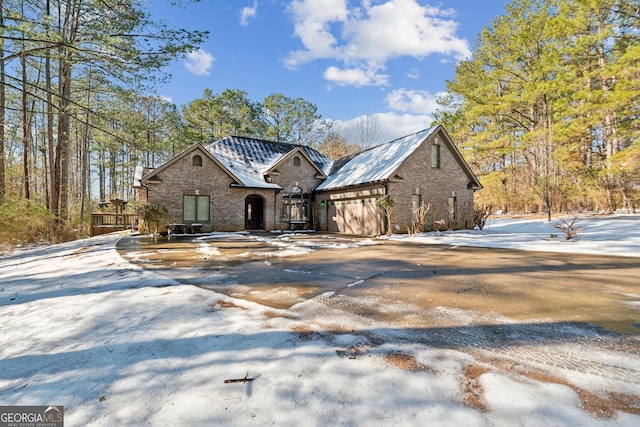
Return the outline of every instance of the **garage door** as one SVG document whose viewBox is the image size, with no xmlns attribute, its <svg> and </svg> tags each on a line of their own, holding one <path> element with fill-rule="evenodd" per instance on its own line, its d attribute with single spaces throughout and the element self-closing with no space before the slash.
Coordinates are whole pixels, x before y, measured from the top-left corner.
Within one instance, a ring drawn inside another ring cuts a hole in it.
<svg viewBox="0 0 640 427">
<path fill-rule="evenodd" d="M 342 200 L 331 202 L 329 207 L 328 226 L 329 231 L 335 231 L 348 234 L 371 235 L 377 235 L 382 233 L 382 215 L 381 211 L 377 206 L 374 197 L 367 198 L 348 200 Z"/>
</svg>

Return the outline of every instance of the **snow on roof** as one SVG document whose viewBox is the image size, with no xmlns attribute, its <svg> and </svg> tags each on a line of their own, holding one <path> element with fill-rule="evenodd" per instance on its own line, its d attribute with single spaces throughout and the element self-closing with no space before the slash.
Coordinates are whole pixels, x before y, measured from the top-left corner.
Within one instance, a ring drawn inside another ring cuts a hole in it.
<svg viewBox="0 0 640 427">
<path fill-rule="evenodd" d="M 378 181 L 388 179 L 391 175 L 422 143 L 428 137 L 433 133 L 437 126 L 435 126 L 372 148 L 356 155 L 349 159 L 341 168 L 332 172 L 326 181 L 319 186 L 316 190 L 323 190 L 332 189 Z M 337 165 L 343 162 L 337 161 Z"/>
<path fill-rule="evenodd" d="M 279 142 L 233 136 L 229 136 L 210 144 L 205 148 L 247 187 L 264 188 L 281 188 L 278 184 L 265 182 L 264 174 L 286 155 L 297 148 L 301 149 L 316 165 L 322 171 L 327 174 L 332 165 L 332 161 L 327 157 L 309 147 Z"/>
</svg>

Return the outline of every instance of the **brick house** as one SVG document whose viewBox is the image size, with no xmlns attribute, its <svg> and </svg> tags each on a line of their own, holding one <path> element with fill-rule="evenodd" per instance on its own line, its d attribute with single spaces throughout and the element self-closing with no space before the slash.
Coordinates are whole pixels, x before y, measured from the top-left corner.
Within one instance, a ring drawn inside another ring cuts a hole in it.
<svg viewBox="0 0 640 427">
<path fill-rule="evenodd" d="M 406 232 L 412 224 L 414 208 L 422 201 L 430 204 L 426 229 L 438 228 L 443 225 L 451 229 L 469 226 L 465 219 L 473 205 L 474 191 L 483 188 L 442 126 L 435 126 L 339 160 L 333 161 L 310 147 L 278 142 L 230 136 L 205 146 L 197 143 L 156 169 L 137 167 L 134 181 L 139 203 L 161 203 L 169 210 L 168 223 L 184 225 L 185 231 L 200 230 L 206 231 L 277 230 L 307 228 L 353 234 L 377 235 L 384 233 L 384 214 L 375 202 L 377 198 L 388 193 L 395 203 L 392 220 L 397 231 Z"/>
</svg>

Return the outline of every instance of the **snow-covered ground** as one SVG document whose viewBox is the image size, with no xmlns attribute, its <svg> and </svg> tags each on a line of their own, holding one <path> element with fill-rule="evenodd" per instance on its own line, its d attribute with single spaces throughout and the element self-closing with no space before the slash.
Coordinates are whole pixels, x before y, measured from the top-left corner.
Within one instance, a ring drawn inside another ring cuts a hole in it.
<svg viewBox="0 0 640 427">
<path fill-rule="evenodd" d="M 405 239 L 425 243 L 504 248 L 567 253 L 577 253 L 628 256 L 640 256 L 640 215 L 617 215 L 609 217 L 592 216 L 579 218 L 574 225 L 574 229 L 584 228 L 573 239 L 567 241 L 563 232 L 554 225 L 565 225 L 558 219 L 554 218 L 550 222 L 545 218 L 527 216 L 516 218 L 489 217 L 483 230 L 463 230 L 452 232 L 423 233 L 416 235 L 392 235 L 393 239 Z M 564 223 L 571 223 L 574 217 L 563 217 Z"/>
<path fill-rule="evenodd" d="M 156 426 L 235 425 L 346 425 L 565 426 L 640 425 L 640 416 L 614 410 L 613 417 L 599 418 L 584 409 L 585 393 L 561 382 L 510 374 L 509 369 L 494 369 L 472 351 L 434 347 L 409 341 L 380 343 L 351 329 L 385 327 L 338 311 L 327 312 L 332 324 L 344 326 L 330 331 L 281 309 L 277 310 L 178 283 L 127 263 L 115 250 L 118 234 L 103 236 L 6 255 L 0 259 L 0 405 L 64 405 L 67 426 L 152 425 Z M 394 238 L 433 243 L 640 256 L 640 215 L 585 219 L 578 225 L 586 227 L 575 241 L 564 241 L 561 233 L 543 219 L 491 219 L 484 230 L 435 233 Z M 640 378 L 613 378 L 604 384 L 583 373 L 579 381 L 594 397 L 611 390 L 636 400 L 640 399 Z M 629 359 L 610 360 L 602 353 L 603 362 L 628 367 Z M 640 350 L 630 355 L 640 362 Z"/>
</svg>

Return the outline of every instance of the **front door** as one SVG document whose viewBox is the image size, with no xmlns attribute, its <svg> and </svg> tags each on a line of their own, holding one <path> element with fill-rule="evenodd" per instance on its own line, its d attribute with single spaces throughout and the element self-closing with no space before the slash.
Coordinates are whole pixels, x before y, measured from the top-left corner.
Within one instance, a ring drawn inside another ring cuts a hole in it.
<svg viewBox="0 0 640 427">
<path fill-rule="evenodd" d="M 264 200 L 261 196 L 255 195 L 251 195 L 246 197 L 245 202 L 245 229 L 249 230 L 264 229 Z"/>
</svg>

